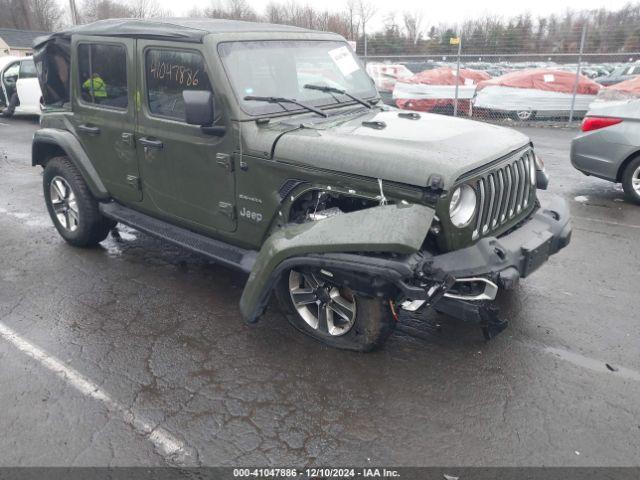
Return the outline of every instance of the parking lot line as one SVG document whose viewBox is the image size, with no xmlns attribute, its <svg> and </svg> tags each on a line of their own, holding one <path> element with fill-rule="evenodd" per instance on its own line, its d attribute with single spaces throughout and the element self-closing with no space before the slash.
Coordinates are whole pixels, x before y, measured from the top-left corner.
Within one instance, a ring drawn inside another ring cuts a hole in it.
<svg viewBox="0 0 640 480">
<path fill-rule="evenodd" d="M 1 122 L 0 121 L 0 126 L 9 126 L 9 124 Z"/>
<path fill-rule="evenodd" d="M 35 360 L 84 395 L 103 403 L 109 411 L 121 414 L 123 421 L 134 429 L 138 433 L 146 437 L 154 446 L 159 454 L 167 460 L 177 464 L 192 464 L 194 460 L 192 450 L 182 441 L 163 428 L 157 426 L 137 414 L 111 397 L 107 392 L 75 370 L 28 341 L 19 335 L 4 323 L 0 322 L 0 336 L 20 351 Z"/>
</svg>

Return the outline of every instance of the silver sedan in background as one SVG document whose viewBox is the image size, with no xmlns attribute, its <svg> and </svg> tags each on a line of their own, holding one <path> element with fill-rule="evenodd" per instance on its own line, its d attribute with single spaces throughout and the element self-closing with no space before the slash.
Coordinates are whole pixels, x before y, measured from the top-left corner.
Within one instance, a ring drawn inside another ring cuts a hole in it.
<svg viewBox="0 0 640 480">
<path fill-rule="evenodd" d="M 632 202 L 640 204 L 640 100 L 625 102 L 597 102 L 591 105 L 590 109 L 582 123 L 582 133 L 572 141 L 571 150 L 571 160 L 574 167 L 585 174 L 594 176 L 617 183 L 622 183 L 627 199 Z"/>
</svg>

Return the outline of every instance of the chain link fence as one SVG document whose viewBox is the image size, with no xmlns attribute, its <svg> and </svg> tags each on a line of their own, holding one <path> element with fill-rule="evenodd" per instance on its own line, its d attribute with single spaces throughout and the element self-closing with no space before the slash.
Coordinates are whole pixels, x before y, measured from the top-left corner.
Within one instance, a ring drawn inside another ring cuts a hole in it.
<svg viewBox="0 0 640 480">
<path fill-rule="evenodd" d="M 404 46 L 409 53 L 398 53 L 402 46 L 387 39 L 369 40 L 367 55 L 363 53 L 362 42 L 358 42 L 358 52 L 365 63 L 368 73 L 374 80 L 385 102 L 403 109 L 472 118 L 486 121 L 516 124 L 528 123 L 543 125 L 547 123 L 571 125 L 579 122 L 594 103 L 629 100 L 640 97 L 640 48 L 628 42 L 614 49 L 616 42 L 599 34 L 597 41 L 589 37 L 589 26 L 585 24 L 564 36 L 573 39 L 560 45 L 536 44 L 532 42 L 506 42 L 501 39 L 491 42 L 473 41 L 473 35 L 460 34 L 428 43 L 421 50 L 436 50 L 437 54 L 415 52 L 416 45 Z"/>
</svg>

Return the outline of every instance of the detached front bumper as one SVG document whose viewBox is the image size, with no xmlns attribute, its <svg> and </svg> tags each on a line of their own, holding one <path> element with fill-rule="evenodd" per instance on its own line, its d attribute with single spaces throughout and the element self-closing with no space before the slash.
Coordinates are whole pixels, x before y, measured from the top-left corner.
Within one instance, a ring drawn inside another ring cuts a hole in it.
<svg viewBox="0 0 640 480">
<path fill-rule="evenodd" d="M 423 272 L 438 277 L 441 282 L 439 288 L 426 290 L 426 297 L 419 297 L 422 301 L 406 303 L 403 307 L 410 310 L 425 305 L 430 305 L 437 311 L 469 323 L 478 324 L 487 340 L 496 335 L 506 328 L 508 322 L 500 318 L 498 309 L 492 303 L 482 300 L 493 300 L 499 288 L 512 289 L 518 284 L 520 278 L 527 277 L 547 261 L 549 257 L 565 247 L 570 241 L 572 232 L 568 204 L 560 197 L 552 197 L 541 205 L 537 211 L 518 225 L 509 233 L 500 237 L 485 237 L 470 247 L 429 258 L 422 266 Z M 465 286 L 484 283 L 488 286 L 482 293 L 465 291 Z"/>
<path fill-rule="evenodd" d="M 545 202 L 541 202 L 541 206 L 535 213 L 518 225 L 509 233 L 498 238 L 492 237 L 485 237 L 469 247 L 433 257 L 430 262 L 431 269 L 445 272 L 457 279 L 470 278 L 487 278 L 503 289 L 513 289 L 517 284 L 519 279 L 531 274 L 547 261 L 549 257 L 568 245 L 572 234 L 568 204 L 561 197 L 552 197 Z"/>
</svg>

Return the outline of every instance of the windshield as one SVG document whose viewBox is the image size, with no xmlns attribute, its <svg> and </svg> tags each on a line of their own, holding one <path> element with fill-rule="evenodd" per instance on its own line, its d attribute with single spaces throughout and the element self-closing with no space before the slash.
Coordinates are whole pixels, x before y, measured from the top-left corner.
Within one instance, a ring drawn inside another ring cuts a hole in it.
<svg viewBox="0 0 640 480">
<path fill-rule="evenodd" d="M 255 115 L 278 113 L 286 110 L 295 111 L 304 109 L 298 105 L 260 102 L 243 100 L 247 96 L 274 97 L 284 97 L 297 100 L 315 106 L 335 104 L 342 102 L 352 102 L 353 100 L 343 95 L 304 88 L 307 84 L 330 86 L 366 98 L 378 96 L 373 83 L 349 48 L 344 42 L 334 41 L 248 41 L 223 43 L 219 45 L 219 51 L 231 84 L 243 110 L 248 114 Z"/>
</svg>

